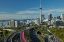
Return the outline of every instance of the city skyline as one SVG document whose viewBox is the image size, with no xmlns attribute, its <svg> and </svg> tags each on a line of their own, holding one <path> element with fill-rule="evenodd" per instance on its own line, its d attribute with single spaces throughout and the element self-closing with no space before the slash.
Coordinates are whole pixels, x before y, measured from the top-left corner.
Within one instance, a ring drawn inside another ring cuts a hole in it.
<svg viewBox="0 0 64 42">
<path fill-rule="evenodd" d="M 0 19 L 19 19 L 32 18 L 40 17 L 40 10 L 39 12 L 40 4 L 40 0 L 0 0 Z M 52 14 L 54 16 L 60 16 L 63 12 L 64 14 L 64 7 L 63 3 L 64 5 L 64 0 L 57 0 L 59 1 L 55 0 L 50 1 L 52 0 L 42 0 L 42 11 L 43 9 L 42 14 L 44 14 L 47 19 L 48 14 Z"/>
</svg>

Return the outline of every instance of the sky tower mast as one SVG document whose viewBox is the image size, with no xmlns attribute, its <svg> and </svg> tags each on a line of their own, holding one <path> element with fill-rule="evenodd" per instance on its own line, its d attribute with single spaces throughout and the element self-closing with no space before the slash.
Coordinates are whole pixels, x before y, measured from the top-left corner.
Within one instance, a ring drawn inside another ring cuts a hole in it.
<svg viewBox="0 0 64 42">
<path fill-rule="evenodd" d="M 40 11 L 40 25 L 42 22 L 42 5 L 41 0 L 40 1 L 40 9 L 39 7 Z"/>
</svg>

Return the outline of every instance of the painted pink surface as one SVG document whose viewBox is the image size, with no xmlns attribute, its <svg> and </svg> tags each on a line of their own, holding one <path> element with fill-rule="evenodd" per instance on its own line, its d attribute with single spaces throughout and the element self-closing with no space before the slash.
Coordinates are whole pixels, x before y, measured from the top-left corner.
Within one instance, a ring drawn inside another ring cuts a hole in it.
<svg viewBox="0 0 64 42">
<path fill-rule="evenodd" d="M 23 42 L 27 42 L 26 38 L 24 36 L 24 31 L 22 31 L 20 35 L 21 38 Z"/>
</svg>

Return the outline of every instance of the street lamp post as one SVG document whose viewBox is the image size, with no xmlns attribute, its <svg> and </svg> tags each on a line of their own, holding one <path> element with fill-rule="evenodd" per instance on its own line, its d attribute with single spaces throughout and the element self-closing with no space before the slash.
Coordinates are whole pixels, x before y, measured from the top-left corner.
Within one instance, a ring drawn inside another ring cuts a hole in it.
<svg viewBox="0 0 64 42">
<path fill-rule="evenodd" d="M 11 41 L 12 42 L 12 38 Z"/>
</svg>

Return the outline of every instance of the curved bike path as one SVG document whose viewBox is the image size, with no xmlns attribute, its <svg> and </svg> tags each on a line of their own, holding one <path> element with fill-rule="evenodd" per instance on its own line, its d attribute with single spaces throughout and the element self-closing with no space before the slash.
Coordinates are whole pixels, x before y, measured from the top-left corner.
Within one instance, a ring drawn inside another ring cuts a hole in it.
<svg viewBox="0 0 64 42">
<path fill-rule="evenodd" d="M 23 30 L 20 35 L 20 37 L 23 42 L 27 42 L 27 40 L 24 35 L 25 31 L 24 33 L 24 30 Z"/>
</svg>

